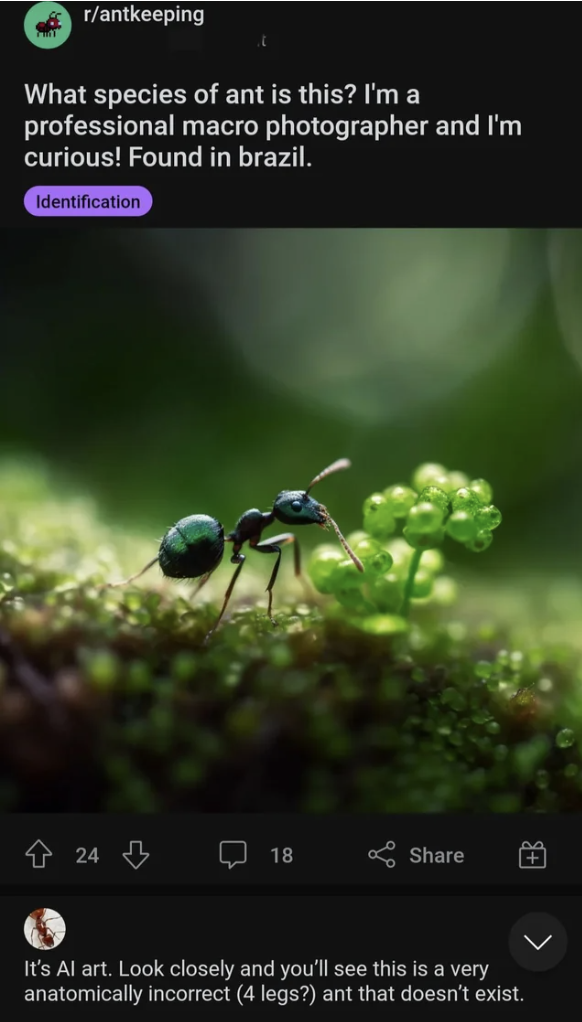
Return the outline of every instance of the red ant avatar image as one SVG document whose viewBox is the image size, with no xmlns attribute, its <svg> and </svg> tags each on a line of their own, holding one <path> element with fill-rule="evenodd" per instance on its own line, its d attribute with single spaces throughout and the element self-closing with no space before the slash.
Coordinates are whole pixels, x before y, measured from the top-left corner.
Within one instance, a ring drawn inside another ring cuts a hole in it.
<svg viewBox="0 0 582 1022">
<path fill-rule="evenodd" d="M 29 914 L 26 923 L 25 930 L 27 938 L 33 947 L 42 950 L 50 950 L 57 946 L 63 938 L 65 933 L 65 926 L 62 917 L 56 913 L 52 915 L 46 915 L 53 910 L 45 908 L 38 908 Z M 49 923 L 58 924 L 52 928 Z"/>
<path fill-rule="evenodd" d="M 63 27 L 59 20 L 60 12 L 52 11 L 49 16 L 46 22 L 40 22 L 36 25 L 37 37 L 41 36 L 46 37 L 51 35 L 56 36 L 57 31 Z"/>
</svg>

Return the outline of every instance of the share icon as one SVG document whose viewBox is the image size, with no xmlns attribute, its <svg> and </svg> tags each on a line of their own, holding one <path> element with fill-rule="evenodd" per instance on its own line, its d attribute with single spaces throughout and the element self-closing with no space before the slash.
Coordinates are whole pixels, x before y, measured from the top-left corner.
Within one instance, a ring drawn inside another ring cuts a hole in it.
<svg viewBox="0 0 582 1022">
<path fill-rule="evenodd" d="M 395 859 L 390 856 L 389 853 L 394 850 L 396 846 L 394 841 L 388 841 L 385 846 L 377 850 L 370 850 L 368 854 L 370 859 L 375 859 L 383 861 L 388 868 L 393 868 L 396 864 Z"/>
</svg>

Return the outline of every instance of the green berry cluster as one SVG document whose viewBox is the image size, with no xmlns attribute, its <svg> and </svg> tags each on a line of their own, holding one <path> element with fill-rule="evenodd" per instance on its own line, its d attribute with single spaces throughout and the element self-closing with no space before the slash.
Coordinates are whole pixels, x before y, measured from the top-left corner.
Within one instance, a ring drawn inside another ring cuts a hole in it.
<svg viewBox="0 0 582 1022">
<path fill-rule="evenodd" d="M 502 516 L 498 508 L 493 505 L 493 491 L 491 485 L 484 479 L 471 480 L 461 472 L 449 472 L 440 464 L 424 464 L 418 469 L 413 480 L 413 486 L 418 496 L 408 515 L 404 532 L 407 542 L 416 549 L 427 549 L 440 546 L 446 535 L 476 553 L 486 551 L 493 541 L 493 531 L 501 524 Z"/>
<path fill-rule="evenodd" d="M 444 560 L 440 548 L 447 536 L 476 553 L 485 551 L 492 544 L 494 531 L 502 521 L 501 513 L 493 503 L 492 486 L 485 479 L 473 479 L 459 471 L 449 471 L 440 464 L 427 463 L 420 466 L 414 474 L 410 485 L 398 484 L 372 494 L 363 502 L 363 529 L 348 537 L 348 542 L 364 566 L 364 573 L 359 572 L 350 558 L 335 545 L 323 545 L 316 548 L 310 561 L 309 572 L 312 583 L 320 593 L 334 596 L 339 603 L 354 612 L 365 614 L 399 614 L 406 617 L 412 600 L 448 605 L 454 602 L 456 589 L 453 581 L 443 576 Z"/>
</svg>

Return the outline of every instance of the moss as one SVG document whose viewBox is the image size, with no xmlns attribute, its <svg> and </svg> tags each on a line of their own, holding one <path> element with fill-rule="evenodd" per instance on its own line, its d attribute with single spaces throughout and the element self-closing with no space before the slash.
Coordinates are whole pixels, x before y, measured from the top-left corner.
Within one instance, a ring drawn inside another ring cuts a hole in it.
<svg viewBox="0 0 582 1022">
<path fill-rule="evenodd" d="M 219 573 L 207 603 L 191 600 L 188 591 L 154 576 L 129 589 L 100 592 L 98 586 L 151 558 L 151 544 L 104 527 L 91 505 L 57 501 L 43 477 L 1 478 L 4 501 L 0 514 L 0 808 L 6 811 L 103 811 L 148 813 L 160 811 L 453 812 L 573 812 L 582 810 L 582 665 L 578 651 L 562 640 L 524 642 L 521 627 L 502 629 L 469 603 L 465 616 L 451 621 L 439 601 L 416 607 L 413 625 L 392 613 L 365 613 L 300 591 L 284 568 L 275 608 L 280 627 L 274 630 L 256 599 L 254 576 L 209 646 L 202 645 L 229 575 Z"/>
</svg>

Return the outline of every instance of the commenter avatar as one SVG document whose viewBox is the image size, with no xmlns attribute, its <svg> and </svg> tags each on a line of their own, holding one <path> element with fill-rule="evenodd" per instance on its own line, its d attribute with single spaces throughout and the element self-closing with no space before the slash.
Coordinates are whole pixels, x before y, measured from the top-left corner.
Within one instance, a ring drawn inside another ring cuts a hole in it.
<svg viewBox="0 0 582 1022">
<path fill-rule="evenodd" d="M 24 932 L 27 940 L 36 950 L 52 950 L 58 946 L 65 937 L 66 927 L 64 920 L 58 912 L 49 908 L 36 908 L 25 919 Z"/>
</svg>

